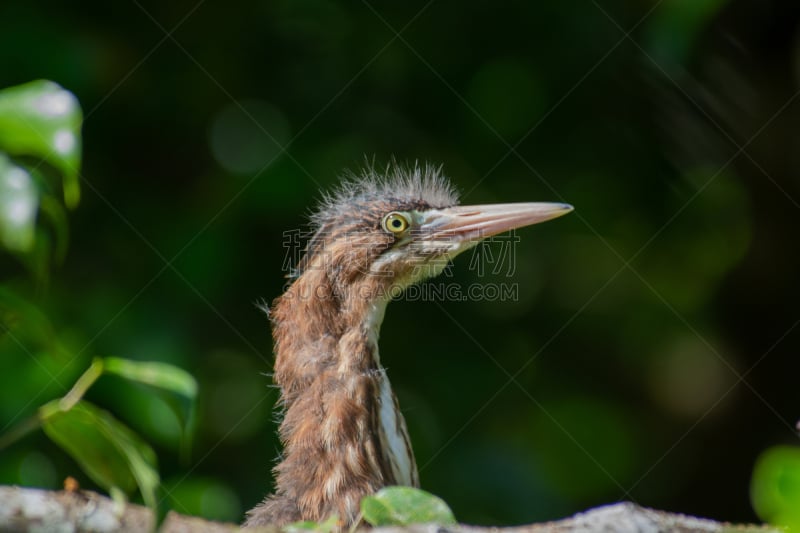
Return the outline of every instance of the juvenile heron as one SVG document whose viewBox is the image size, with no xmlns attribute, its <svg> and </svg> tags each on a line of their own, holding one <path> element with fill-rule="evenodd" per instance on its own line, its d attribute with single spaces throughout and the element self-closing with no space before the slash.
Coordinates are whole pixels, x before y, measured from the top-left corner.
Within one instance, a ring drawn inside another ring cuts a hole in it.
<svg viewBox="0 0 800 533">
<path fill-rule="evenodd" d="M 337 192 L 325 198 L 312 219 L 314 233 L 295 272 L 295 278 L 270 309 L 276 356 L 273 381 L 279 386 L 283 417 L 279 431 L 284 450 L 276 469 L 276 491 L 248 513 L 245 526 L 281 525 L 300 520 L 320 521 L 336 514 L 344 527 L 358 520 L 360 498 L 388 485 L 419 486 L 419 479 L 406 425 L 378 354 L 379 330 L 387 303 L 409 285 L 440 273 L 452 258 L 492 235 L 555 218 L 573 210 L 570 205 L 558 203 L 524 203 L 460 206 L 453 188 L 437 169 L 389 167 L 382 174 L 371 168 L 345 182 Z"/>
</svg>

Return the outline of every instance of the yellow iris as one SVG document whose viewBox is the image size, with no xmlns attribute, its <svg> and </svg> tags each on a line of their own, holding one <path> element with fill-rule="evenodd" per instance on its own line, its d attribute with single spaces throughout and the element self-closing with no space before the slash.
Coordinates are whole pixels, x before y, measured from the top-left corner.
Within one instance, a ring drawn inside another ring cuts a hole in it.
<svg viewBox="0 0 800 533">
<path fill-rule="evenodd" d="M 410 224 L 408 217 L 402 213 L 396 212 L 391 212 L 384 217 L 382 221 L 382 226 L 385 231 L 395 234 L 400 234 L 406 231 Z"/>
</svg>

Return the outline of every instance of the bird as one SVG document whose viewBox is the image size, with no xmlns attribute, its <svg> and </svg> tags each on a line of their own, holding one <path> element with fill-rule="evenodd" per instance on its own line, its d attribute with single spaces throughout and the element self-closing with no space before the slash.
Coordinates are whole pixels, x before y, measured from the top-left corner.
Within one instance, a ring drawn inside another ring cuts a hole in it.
<svg viewBox="0 0 800 533">
<path fill-rule="evenodd" d="M 342 529 L 359 523 L 360 499 L 390 485 L 419 487 L 419 477 L 407 427 L 378 352 L 379 332 L 387 304 L 409 286 L 440 273 L 453 258 L 490 236 L 559 217 L 574 209 L 566 203 L 516 203 L 460 206 L 457 192 L 438 166 L 423 164 L 403 165 L 393 162 L 381 169 L 369 163 L 359 172 L 348 173 L 338 188 L 325 195 L 311 218 L 311 236 L 285 290 L 269 307 L 275 354 L 273 380 L 279 390 L 279 436 L 284 450 L 274 469 L 275 491 L 247 513 L 244 528 L 271 525 L 283 526 L 298 521 L 322 521 L 334 516 Z"/>
</svg>

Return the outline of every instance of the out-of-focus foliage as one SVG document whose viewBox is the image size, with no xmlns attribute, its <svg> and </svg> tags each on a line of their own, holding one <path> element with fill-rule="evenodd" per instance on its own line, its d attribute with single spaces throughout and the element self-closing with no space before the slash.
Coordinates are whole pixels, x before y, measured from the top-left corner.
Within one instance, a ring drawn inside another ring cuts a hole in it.
<svg viewBox="0 0 800 533">
<path fill-rule="evenodd" d="M 800 447 L 779 446 L 769 449 L 760 456 L 756 465 L 751 488 L 751 495 L 755 510 L 762 519 L 773 524 L 788 527 L 791 531 L 800 528 Z"/>
<path fill-rule="evenodd" d="M 81 154 L 80 135 L 80 128 L 82 121 L 81 109 L 74 95 L 52 82 L 41 80 L 6 89 L 0 92 L 0 149 L 14 156 L 31 156 L 42 160 L 54 166 L 63 176 L 64 199 L 68 206 L 73 207 L 77 205 L 79 198 L 79 183 L 78 179 Z"/>
<path fill-rule="evenodd" d="M 40 407 L 36 415 L 0 434 L 0 449 L 5 448 L 39 426 L 49 438 L 72 457 L 91 480 L 117 498 L 138 488 L 145 503 L 156 513 L 158 506 L 156 491 L 160 485 L 155 452 L 145 441 L 107 412 L 81 399 L 94 382 L 105 373 L 157 388 L 183 399 L 179 413 L 184 427 L 188 423 L 197 391 L 196 381 L 191 375 L 169 364 L 157 362 L 146 363 L 114 358 L 96 359 L 63 398 L 51 400 Z M 52 82 L 38 81 L 0 91 L 0 149 L 16 157 L 28 157 L 51 164 L 63 175 L 65 204 L 74 208 L 79 198 L 78 170 L 81 158 L 80 141 L 81 109 L 73 95 Z M 10 252 L 29 253 L 34 247 L 36 213 L 39 209 L 39 198 L 48 194 L 39 168 L 40 163 L 13 163 L 6 154 L 0 152 L 0 239 Z M 8 292 L 3 299 L 2 334 L 26 350 L 25 344 L 15 335 L 23 333 L 28 326 L 32 341 L 50 344 L 51 353 L 44 353 L 45 358 L 60 354 L 50 342 L 55 335 L 49 326 L 34 305 Z M 38 185 L 31 178 L 32 174 L 40 177 Z M 62 216 L 57 223 L 65 223 Z"/>
<path fill-rule="evenodd" d="M 62 396 L 97 352 L 174 364 L 198 377 L 200 393 L 192 451 L 181 445 L 182 418 L 171 401 L 117 377 L 103 377 L 86 399 L 107 408 L 154 446 L 168 500 L 176 510 L 236 521 L 269 490 L 278 444 L 275 432 L 269 323 L 253 303 L 280 295 L 287 270 L 286 230 L 302 229 L 308 210 L 342 170 L 369 158 L 441 162 L 468 203 L 552 200 L 575 204 L 571 216 L 520 232 L 511 261 L 498 243 L 489 250 L 508 261 L 496 273 L 467 257 L 457 259 L 450 276 L 431 281 L 460 287 L 514 285 L 516 298 L 403 299 L 390 305 L 382 331 L 381 356 L 405 410 L 424 488 L 440 496 L 467 523 L 508 524 L 555 518 L 594 505 L 627 498 L 648 506 L 731 520 L 756 520 L 748 495 L 755 457 L 772 445 L 796 443 L 800 287 L 798 133 L 800 118 L 800 7 L 792 0 L 529 2 L 459 3 L 308 0 L 221 2 L 11 2 L 0 4 L 0 87 L 45 77 L 71 89 L 85 107 L 81 208 L 69 212 L 71 243 L 63 262 L 34 260 L 61 241 L 46 201 L 60 191 L 47 163 L 33 251 L 0 258 L 0 429 L 13 426 L 47 401 Z M 67 474 L 92 487 L 77 466 L 38 432 L 0 454 L 0 482 L 56 488 Z"/>
<path fill-rule="evenodd" d="M 75 207 L 79 201 L 80 131 L 82 120 L 81 109 L 74 95 L 52 82 L 40 80 L 0 90 L 0 245 L 5 249 L 22 255 L 42 277 L 47 273 L 50 251 L 44 236 L 40 237 L 37 251 L 37 234 L 36 221 L 39 213 L 49 220 L 56 243 L 56 250 L 59 257 L 63 256 L 65 247 L 66 223 L 64 211 L 52 188 L 63 186 L 63 197 L 67 207 Z M 61 176 L 55 179 L 48 179 L 50 172 L 43 164 L 47 164 Z"/>
<path fill-rule="evenodd" d="M 30 174 L 12 163 L 6 155 L 0 153 L 0 240 L 6 249 L 17 251 L 27 251 L 33 246 L 36 208 L 38 203 L 38 194 Z"/>
</svg>

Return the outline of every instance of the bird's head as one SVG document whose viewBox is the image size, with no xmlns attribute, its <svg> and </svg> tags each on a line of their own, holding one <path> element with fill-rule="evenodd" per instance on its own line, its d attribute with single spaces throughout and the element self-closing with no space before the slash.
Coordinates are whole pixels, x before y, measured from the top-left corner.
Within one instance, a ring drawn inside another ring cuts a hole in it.
<svg viewBox="0 0 800 533">
<path fill-rule="evenodd" d="M 294 275 L 301 277 L 312 271 L 324 275 L 331 283 L 334 294 L 370 300 L 395 297 L 411 284 L 439 274 L 451 259 L 488 237 L 517 228 L 542 222 L 564 215 L 573 209 L 571 205 L 560 203 L 516 203 L 461 206 L 454 190 L 438 169 L 430 166 L 406 168 L 390 165 L 383 174 L 369 167 L 357 176 L 350 176 L 336 192 L 325 197 L 312 219 L 313 235 Z"/>
</svg>

